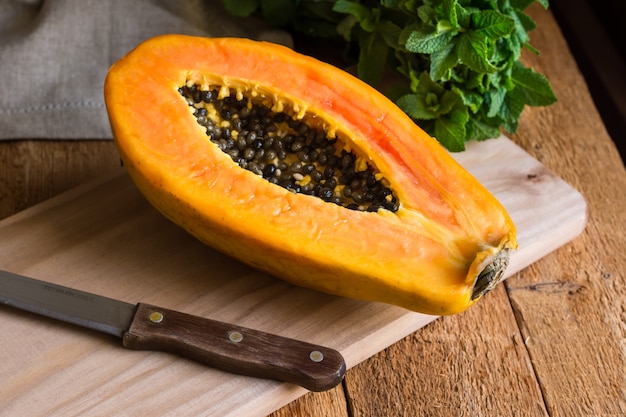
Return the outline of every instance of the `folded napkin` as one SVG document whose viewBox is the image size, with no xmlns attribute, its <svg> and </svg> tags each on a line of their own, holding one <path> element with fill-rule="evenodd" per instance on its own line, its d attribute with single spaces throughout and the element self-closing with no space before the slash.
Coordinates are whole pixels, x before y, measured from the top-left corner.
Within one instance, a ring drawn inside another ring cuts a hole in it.
<svg viewBox="0 0 626 417">
<path fill-rule="evenodd" d="M 291 46 L 291 40 L 288 34 L 268 28 L 255 20 L 234 18 L 225 11 L 218 0 L 175 1 L 167 0 L 0 0 L 0 139 L 95 139 L 112 138 L 103 99 L 103 83 L 109 67 L 143 40 L 163 33 L 176 33 L 210 37 L 232 36 L 267 40 Z"/>
</svg>

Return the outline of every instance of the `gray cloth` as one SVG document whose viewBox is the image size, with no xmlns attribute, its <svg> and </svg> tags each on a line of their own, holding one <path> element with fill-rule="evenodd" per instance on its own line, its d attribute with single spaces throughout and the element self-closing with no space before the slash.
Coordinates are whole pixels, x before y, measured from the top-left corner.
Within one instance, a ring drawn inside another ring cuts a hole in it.
<svg viewBox="0 0 626 417">
<path fill-rule="evenodd" d="M 211 37 L 229 36 L 262 39 L 290 45 L 291 39 L 286 33 L 270 30 L 255 20 L 234 18 L 224 11 L 219 0 L 176 1 L 169 0 L 0 0 L 0 139 L 93 139 L 112 138 L 103 99 L 103 83 L 109 67 L 143 40 L 164 33 L 177 33 Z"/>
</svg>

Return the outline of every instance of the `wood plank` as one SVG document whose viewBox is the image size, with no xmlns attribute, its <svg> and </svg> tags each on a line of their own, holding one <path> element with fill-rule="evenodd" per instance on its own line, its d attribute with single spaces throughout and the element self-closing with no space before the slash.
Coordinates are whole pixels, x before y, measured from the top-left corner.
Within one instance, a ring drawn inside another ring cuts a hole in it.
<svg viewBox="0 0 626 417">
<path fill-rule="evenodd" d="M 514 348 L 520 337 L 528 343 L 527 350 L 551 415 L 624 415 L 626 408 L 622 399 L 626 398 L 623 368 L 626 355 L 623 349 L 626 302 L 624 273 L 626 265 L 622 255 L 624 244 L 624 197 L 621 193 L 626 187 L 624 170 L 585 91 L 580 89 L 584 85 L 550 15 L 535 8 L 533 15 L 540 25 L 533 35 L 542 54 L 537 60 L 532 56 L 525 58 L 539 70 L 549 75 L 562 102 L 557 106 L 525 112 L 514 141 L 551 170 L 582 191 L 589 203 L 590 221 L 582 236 L 509 279 L 480 304 L 463 314 L 438 320 L 350 370 L 348 374 L 350 416 L 390 416 L 380 404 L 391 403 L 398 415 L 425 415 L 434 408 L 419 399 L 425 396 L 437 400 L 443 398 L 460 406 L 447 415 L 469 415 L 465 406 L 477 415 L 494 415 L 490 410 L 503 408 L 502 404 L 522 404 L 517 397 L 527 392 L 511 393 L 499 398 L 487 394 L 494 382 L 495 367 L 490 364 L 487 371 L 472 364 L 504 363 L 518 370 L 506 370 L 503 378 L 494 383 L 505 386 L 517 380 L 534 395 L 532 386 L 525 383 L 528 373 L 522 352 Z M 106 152 L 91 152 L 100 145 L 91 142 L 58 143 L 24 141 L 0 143 L 0 219 L 97 175 L 100 155 L 114 155 Z M 22 365 L 39 372 L 31 376 L 21 369 L 7 397 L 0 388 L 0 399 L 4 404 L 14 391 L 34 406 L 47 399 L 51 382 L 63 385 L 67 380 L 51 376 L 64 366 L 56 354 L 66 347 L 80 359 L 102 350 L 111 360 L 111 349 L 117 349 L 115 342 L 107 339 L 82 351 L 71 343 L 58 345 L 57 338 L 66 338 L 70 328 L 61 326 L 61 335 L 47 328 L 52 322 L 40 329 L 36 318 L 21 319 L 17 335 L 31 341 L 18 352 Z M 325 410 L 337 410 L 343 416 L 346 412 L 331 402 L 342 401 L 342 390 L 338 388 L 329 393 L 308 394 L 276 412 L 275 416 L 322 415 Z M 500 345 L 514 355 L 492 359 L 493 353 L 473 349 L 486 334 L 499 346 L 509 328 L 512 310 L 522 331 L 511 334 L 510 343 Z M 382 368 L 402 369 L 407 362 L 415 370 L 402 380 L 389 375 Z M 371 409 L 355 406 L 364 397 L 358 389 L 369 389 Z M 159 406 L 159 388 L 147 393 L 143 401 L 149 402 L 151 394 Z M 158 369 L 138 376 L 137 381 L 163 374 Z M 81 382 L 103 373 L 96 368 L 90 368 Z M 27 367 L 42 359 L 50 359 L 49 367 Z M 508 296 L 513 300 L 512 307 L 504 308 L 499 300 Z M 74 154 L 83 147 L 89 156 L 81 161 Z M 192 412 L 199 402 L 195 398 L 183 412 Z M 45 340 L 36 339 L 42 334 L 53 339 L 51 350 Z M 29 185 L 13 186 L 13 175 Z M 204 384 L 204 375 L 189 376 L 199 384 Z M 356 376 L 368 387 L 355 388 Z M 567 286 L 572 284 L 581 291 L 570 294 Z M 100 268 L 106 261 L 97 258 L 92 264 Z M 111 407 L 111 399 L 102 397 L 102 404 Z M 119 388 L 125 391 L 131 388 L 132 380 Z M 105 386 L 111 391 L 120 377 Z M 452 367 L 447 360 L 459 361 L 462 365 Z M 130 400 L 128 396 L 119 395 L 114 400 Z M 455 400 L 450 389 L 462 394 Z M 85 338 L 85 333 L 76 336 L 77 343 Z M 473 314 L 477 308 L 484 308 L 481 315 Z M 4 320 L 9 311 L 0 308 Z M 64 172 L 64 163 L 73 167 Z M 487 320 L 483 315 L 502 319 Z M 370 388 L 379 382 L 379 390 Z M 7 321 L 18 319 L 12 314 Z M 172 409 L 163 407 L 161 414 Z M 462 334 L 464 341 L 454 337 Z"/>
<path fill-rule="evenodd" d="M 200 315 L 328 345 L 340 349 L 351 366 L 387 346 L 396 333 L 408 334 L 433 318 L 378 304 L 348 300 L 294 287 L 246 267 L 209 249 L 166 220 L 146 203 L 126 176 L 122 176 L 74 190 L 3 221 L 0 227 L 1 263 L 3 268 L 128 301 L 145 300 Z M 97 406 L 99 410 L 138 412 L 164 410 L 181 415 L 197 415 L 200 411 L 215 415 L 265 415 L 305 393 L 303 389 L 284 384 L 227 374 L 167 355 L 125 351 L 106 337 L 86 337 L 81 330 L 47 321 L 3 307 L 9 319 L 1 326 L 12 338 L 2 340 L 3 353 L 17 360 L 0 364 L 1 372 L 12 377 L 3 381 L 0 398 L 9 410 L 20 410 L 29 415 L 65 415 L 77 412 L 85 413 Z M 35 336 L 38 349 L 23 352 L 23 346 Z M 161 401 L 155 402 L 150 397 L 159 391 Z M 354 323 L 358 323 L 361 334 L 355 333 Z M 41 354 L 47 358 L 43 363 L 36 360 Z M 43 395 L 48 401 L 32 401 Z M 107 205 L 103 205 L 102 196 L 107 196 Z M 197 378 L 206 379 L 199 387 Z M 89 381 L 80 375 L 91 374 Z M 104 366 L 114 360 L 115 366 Z M 190 405 L 195 399 L 197 408 Z M 58 352 L 69 352 L 57 357 Z"/>
<path fill-rule="evenodd" d="M 499 286 L 480 303 L 460 315 L 444 317 L 402 340 L 349 372 L 346 378 L 346 386 L 351 408 L 351 416 L 421 416 L 438 417 L 461 416 L 547 416 L 540 388 L 535 378 L 532 364 L 519 331 L 503 286 Z"/>
<path fill-rule="evenodd" d="M 131 302 L 142 301 L 326 345 L 342 351 L 350 368 L 436 319 L 387 305 L 344 299 L 288 285 L 227 258 L 205 246 L 168 221 L 148 205 L 124 173 L 68 192 L 0 222 L 1 268 Z M 170 412 L 179 415 L 265 415 L 306 393 L 303 389 L 285 384 L 231 375 L 162 353 L 127 352 L 107 337 L 86 337 L 82 331 L 69 326 L 55 324 L 3 307 L 2 333 L 14 336 L 1 341 L 3 352 L 16 360 L 0 364 L 0 372 L 11 377 L 0 382 L 0 400 L 11 410 L 20 410 L 31 416 L 45 411 L 45 415 L 89 414 L 91 409 L 113 414 L 121 410 L 135 413 Z M 519 226 L 520 251 L 513 256 L 509 275 L 575 237 L 585 224 L 585 204 L 578 193 L 531 158 L 505 137 L 494 142 L 473 144 L 460 158 L 504 203 Z M 541 211 L 539 226 L 535 224 L 537 217 L 524 213 Z"/>
<path fill-rule="evenodd" d="M 530 55 L 524 59 L 539 71 L 548 73 L 561 100 L 557 106 L 526 111 L 514 140 L 543 163 L 582 190 L 588 201 L 596 201 L 590 209 L 590 223 L 581 237 L 507 280 L 503 287 L 512 288 L 520 282 L 540 282 L 565 278 L 567 285 L 551 287 L 555 294 L 538 298 L 533 294 L 542 288 L 505 291 L 499 287 L 483 301 L 484 312 L 474 315 L 475 309 L 453 317 L 446 317 L 436 321 L 351 370 L 346 381 L 352 416 L 426 415 L 467 416 L 518 415 L 589 416 L 626 414 L 626 400 L 624 332 L 626 294 L 624 249 L 624 194 L 626 178 L 621 161 L 588 97 L 584 84 L 550 14 L 536 6 L 530 11 L 539 24 L 533 44 L 543 53 L 538 57 Z M 500 341 L 505 352 L 517 351 L 520 357 L 506 360 L 507 368 L 500 367 L 502 360 L 490 361 L 480 360 L 485 353 L 475 342 L 484 335 Z M 568 294 L 567 281 L 586 276 L 603 284 L 584 287 L 585 296 Z M 522 331 L 512 332 L 510 343 L 506 344 L 500 319 L 511 325 L 512 313 Z M 541 391 L 539 397 L 531 383 L 525 391 L 515 382 L 536 379 Z M 600 335 L 585 339 L 595 328 L 600 328 Z M 569 311 L 572 304 L 577 306 L 576 316 Z M 508 306 L 507 297 L 517 301 Z M 492 389 L 502 396 L 490 395 Z M 424 340 L 437 342 L 424 345 Z M 549 284 L 542 289 L 550 292 Z M 407 365 L 411 371 L 402 372 Z M 584 252 L 585 258 L 576 260 Z"/>
<path fill-rule="evenodd" d="M 600 415 L 613 416 L 626 415 L 626 261 L 623 254 L 626 243 L 626 193 L 626 170 L 595 109 L 589 93 L 580 87 L 585 84 L 561 36 L 554 36 L 557 30 L 550 14 L 534 10 L 539 29 L 533 33 L 534 42 L 543 46 L 539 57 L 528 54 L 524 59 L 550 79 L 560 102 L 549 108 L 536 108 L 524 113 L 515 140 L 549 168 L 575 186 L 585 197 L 589 204 L 589 224 L 579 238 L 536 263 L 505 283 L 520 328 L 540 384 L 549 414 L 555 416 Z M 559 139 L 542 142 L 541 137 Z M 553 55 L 560 59 L 546 59 Z"/>
<path fill-rule="evenodd" d="M 120 160 L 112 140 L 71 140 L 67 141 L 59 140 L 20 140 L 18 141 L 0 141 L 0 220 L 79 185 L 118 169 L 120 165 Z"/>
</svg>

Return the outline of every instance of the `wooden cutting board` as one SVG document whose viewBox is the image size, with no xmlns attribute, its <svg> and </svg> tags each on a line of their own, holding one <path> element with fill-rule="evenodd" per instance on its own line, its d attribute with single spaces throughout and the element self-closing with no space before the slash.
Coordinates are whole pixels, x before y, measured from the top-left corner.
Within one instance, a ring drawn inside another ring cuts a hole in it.
<svg viewBox="0 0 626 417">
<path fill-rule="evenodd" d="M 0 268 L 130 302 L 142 301 L 337 348 L 350 368 L 437 318 L 387 305 L 346 299 L 292 286 L 243 265 L 203 245 L 166 220 L 147 204 L 124 172 L 78 188 L 0 222 Z M 228 374 L 169 354 L 124 350 L 119 339 L 0 306 L 0 416 L 174 415 L 179 416 L 265 416 L 307 392 L 290 384 Z M 512 258 L 507 277 L 576 237 L 583 230 L 586 220 L 586 204 L 580 194 L 505 137 L 471 145 L 466 152 L 454 156 L 495 194 L 506 207 L 517 225 L 520 249 Z"/>
</svg>

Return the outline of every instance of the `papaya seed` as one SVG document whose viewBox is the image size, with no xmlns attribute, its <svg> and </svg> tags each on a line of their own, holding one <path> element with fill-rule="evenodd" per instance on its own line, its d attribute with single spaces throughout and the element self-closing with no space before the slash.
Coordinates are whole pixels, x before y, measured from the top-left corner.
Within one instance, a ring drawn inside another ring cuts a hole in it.
<svg viewBox="0 0 626 417">
<path fill-rule="evenodd" d="M 338 140 L 334 132 L 326 132 L 321 128 L 306 124 L 306 110 L 295 107 L 290 109 L 283 103 L 268 106 L 262 97 L 248 97 L 240 91 L 222 85 L 204 91 L 198 84 L 189 83 L 177 89 L 191 108 L 198 124 L 205 128 L 210 141 L 214 143 L 237 164 L 263 178 L 292 192 L 308 194 L 352 210 L 375 212 L 384 209 L 394 212 L 399 209 L 399 201 L 385 184 L 383 176 L 372 166 L 357 156 Z"/>
</svg>

